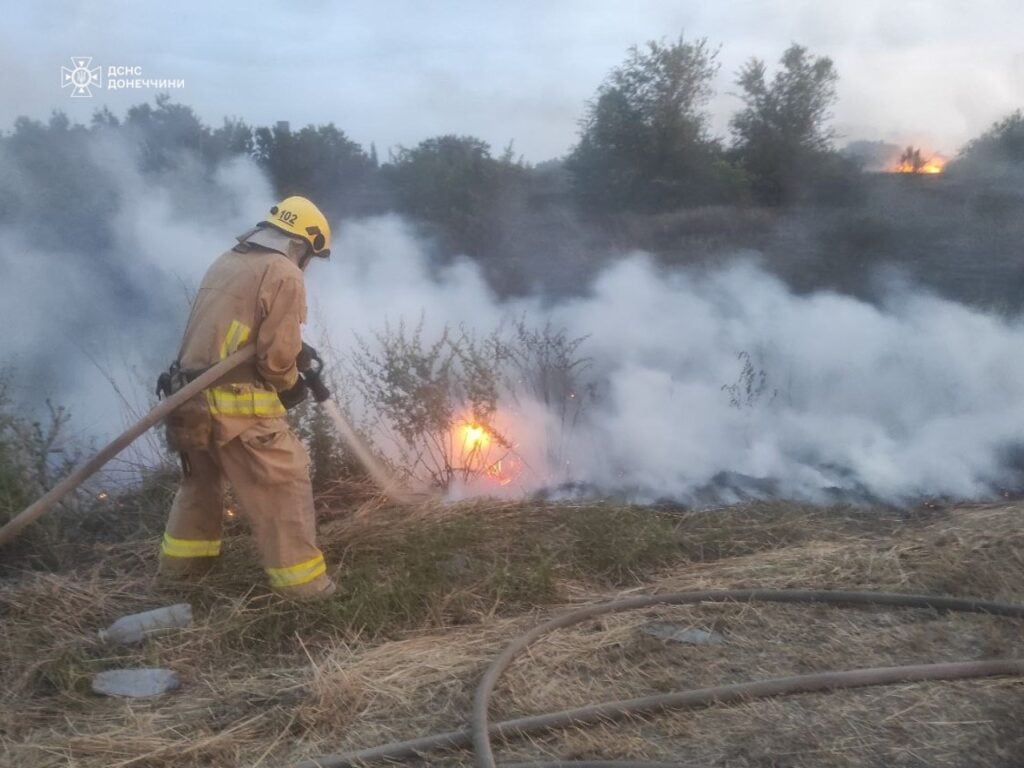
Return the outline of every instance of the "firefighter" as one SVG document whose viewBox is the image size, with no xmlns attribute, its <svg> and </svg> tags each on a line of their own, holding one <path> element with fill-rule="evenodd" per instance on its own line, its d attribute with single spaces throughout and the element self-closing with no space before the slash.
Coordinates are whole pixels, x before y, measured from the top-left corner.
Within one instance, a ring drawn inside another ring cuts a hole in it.
<svg viewBox="0 0 1024 768">
<path fill-rule="evenodd" d="M 303 271 L 314 257 L 328 258 L 331 234 L 326 218 L 310 200 L 295 196 L 282 201 L 255 227 L 236 238 L 239 243 L 219 257 L 204 276 L 194 302 L 167 392 L 172 392 L 245 344 L 255 344 L 256 356 L 183 405 L 166 424 L 168 442 L 182 457 L 183 478 L 173 502 L 160 550 L 160 575 L 182 577 L 207 573 L 221 550 L 225 481 L 229 482 L 249 521 L 271 588 L 282 596 L 300 599 L 326 597 L 336 588 L 327 574 L 323 554 L 317 547 L 308 454 L 285 420 L 286 411 L 306 398 L 306 385 L 299 372 L 307 369 L 315 352 L 301 341 L 300 326 L 307 320 Z"/>
</svg>

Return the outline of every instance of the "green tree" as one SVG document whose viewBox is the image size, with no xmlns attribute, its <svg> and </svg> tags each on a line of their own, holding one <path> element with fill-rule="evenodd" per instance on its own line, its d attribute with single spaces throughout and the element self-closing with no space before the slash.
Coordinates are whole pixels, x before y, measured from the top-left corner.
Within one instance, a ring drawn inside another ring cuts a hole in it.
<svg viewBox="0 0 1024 768">
<path fill-rule="evenodd" d="M 468 136 L 445 135 L 428 139 L 411 149 L 401 148 L 385 170 L 390 185 L 400 210 L 439 227 L 453 248 L 479 256 L 487 247 L 503 191 L 514 185 L 526 170 L 513 160 L 509 151 L 500 159 L 492 158 L 488 144 L 480 139 Z"/>
<path fill-rule="evenodd" d="M 254 151 L 253 130 L 241 120 L 225 118 L 221 127 L 213 130 L 201 122 L 191 107 L 172 102 L 168 94 L 159 94 L 155 99 L 155 106 L 146 103 L 130 107 L 123 125 L 125 131 L 137 143 L 139 154 L 139 168 L 145 172 L 163 172 L 179 167 L 186 158 L 200 160 L 206 171 L 211 171 L 220 163 L 235 156 L 252 155 Z M 116 117 L 105 108 L 94 113 L 92 121 L 94 129 L 117 129 L 121 127 Z"/>
<path fill-rule="evenodd" d="M 95 111 L 92 116 L 91 123 L 94 129 L 116 129 L 120 127 L 120 120 L 105 106 L 100 109 Z"/>
<path fill-rule="evenodd" d="M 145 172 L 162 172 L 176 167 L 183 155 L 199 152 L 209 132 L 190 107 L 172 102 L 168 93 L 156 95 L 154 107 L 147 103 L 130 107 L 123 126 L 138 143 L 140 169 Z"/>
<path fill-rule="evenodd" d="M 371 183 L 375 170 L 371 159 L 358 144 L 350 139 L 332 123 L 319 126 L 307 126 L 296 132 L 292 131 L 287 122 L 279 122 L 273 128 L 262 127 L 255 130 L 255 157 L 269 173 L 279 196 L 302 195 L 310 198 L 331 214 L 340 216 L 366 213 L 366 188 Z"/>
<path fill-rule="evenodd" d="M 1018 109 L 995 123 L 984 133 L 967 143 L 960 151 L 948 169 L 950 173 L 997 178 L 1008 176 L 1017 179 L 1024 164 L 1024 112 Z"/>
<path fill-rule="evenodd" d="M 833 172 L 838 162 L 831 149 L 833 133 L 828 124 L 831 117 L 830 110 L 835 101 L 838 75 L 830 58 L 812 56 L 805 47 L 793 43 L 780 58 L 781 68 L 769 82 L 765 62 L 753 57 L 739 71 L 737 81 L 745 107 L 732 118 L 731 126 L 735 139 L 734 149 L 737 158 L 752 180 L 754 192 L 761 201 L 770 204 L 782 204 L 795 200 L 801 191 L 825 174 Z"/>
<path fill-rule="evenodd" d="M 43 248 L 101 251 L 111 248 L 113 239 L 109 211 L 118 204 L 112 169 L 105 167 L 91 151 L 90 132 L 83 126 L 71 123 L 62 112 L 54 112 L 47 124 L 24 117 L 16 118 L 13 132 L 0 140 L 0 225 L 9 224 L 32 234 L 34 244 Z"/>
<path fill-rule="evenodd" d="M 724 163 L 719 145 L 708 136 L 706 104 L 712 95 L 711 81 L 718 70 L 717 50 L 710 48 L 706 39 L 687 42 L 681 38 L 672 44 L 649 41 L 644 48 L 632 47 L 624 64 L 612 70 L 589 105 L 581 125 L 580 138 L 566 162 L 577 198 L 585 207 L 599 211 L 622 209 L 654 211 L 674 208 L 680 205 L 710 202 L 737 194 L 738 177 Z"/>
<path fill-rule="evenodd" d="M 221 127 L 210 132 L 202 147 L 204 158 L 208 166 L 214 166 L 223 160 L 238 156 L 253 156 L 255 148 L 253 129 L 242 120 L 225 118 Z"/>
</svg>

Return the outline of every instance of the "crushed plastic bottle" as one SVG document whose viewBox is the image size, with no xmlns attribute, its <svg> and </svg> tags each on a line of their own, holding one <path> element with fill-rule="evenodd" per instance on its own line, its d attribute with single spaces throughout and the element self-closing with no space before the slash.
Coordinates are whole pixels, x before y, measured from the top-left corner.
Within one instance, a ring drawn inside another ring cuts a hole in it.
<svg viewBox="0 0 1024 768">
<path fill-rule="evenodd" d="M 173 629 L 187 627 L 192 623 L 192 609 L 190 604 L 183 603 L 121 617 L 105 630 L 99 630 L 98 634 L 101 641 L 126 644 L 139 642 L 149 635 Z"/>
<path fill-rule="evenodd" d="M 722 645 L 725 641 L 725 637 L 716 632 L 698 628 L 681 626 L 675 624 L 655 622 L 642 627 L 641 632 L 668 642 L 683 643 L 697 645 Z"/>
<path fill-rule="evenodd" d="M 102 695 L 138 698 L 153 697 L 177 689 L 180 685 L 178 674 L 171 670 L 158 668 L 135 668 L 112 670 L 98 673 L 93 677 L 91 686 L 94 692 Z"/>
</svg>

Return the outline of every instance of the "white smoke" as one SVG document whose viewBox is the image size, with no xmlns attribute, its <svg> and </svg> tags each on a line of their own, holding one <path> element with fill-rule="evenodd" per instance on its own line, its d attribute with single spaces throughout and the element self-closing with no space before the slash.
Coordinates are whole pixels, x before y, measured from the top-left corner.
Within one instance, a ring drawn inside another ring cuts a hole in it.
<svg viewBox="0 0 1024 768">
<path fill-rule="evenodd" d="M 234 244 L 233 236 L 251 225 L 272 197 L 270 185 L 258 167 L 246 158 L 222 165 L 202 184 L 203 173 L 191 167 L 156 181 L 139 173 L 131 148 L 122 140 L 97 136 L 88 145 L 93 158 L 109 175 L 114 190 L 107 209 L 110 221 L 96 222 L 97 228 L 110 225 L 114 236 L 111 248 L 102 252 L 44 249 L 34 242 L 30 232 L 0 228 L 0 263 L 5 273 L 0 285 L 0 329 L 0 362 L 15 399 L 36 413 L 47 398 L 70 409 L 75 437 L 101 440 L 113 436 L 151 401 L 151 387 L 155 377 L 174 357 L 187 316 L 190 298 L 213 258 Z M 60 210 L 54 210 L 53 227 L 61 227 Z"/>
<path fill-rule="evenodd" d="M 535 299 L 497 303 L 472 263 L 464 260 L 433 273 L 426 252 L 411 230 L 397 218 L 387 217 L 340 225 L 333 264 L 313 267 L 307 278 L 327 330 L 342 351 L 355 333 L 366 335 L 400 318 L 413 322 L 423 313 L 428 331 L 459 324 L 485 331 L 522 314 L 535 326 L 550 320 L 574 336 L 588 336 L 585 348 L 600 395 L 588 408 L 586 423 L 568 436 L 567 466 L 548 467 L 534 475 L 534 484 L 572 482 L 644 497 L 699 498 L 701 493 L 760 493 L 819 500 L 839 491 L 848 498 L 876 497 L 894 501 L 937 495 L 976 497 L 1017 481 L 1005 463 L 1024 418 L 1024 363 L 1017 353 L 1024 344 L 1024 329 L 1018 321 L 1011 322 L 923 293 L 895 287 L 881 307 L 832 293 L 794 296 L 785 285 L 748 260 L 704 272 L 660 269 L 643 253 L 630 254 L 600 274 L 584 296 L 545 307 Z M 509 429 L 534 463 L 544 452 L 530 442 L 543 439 L 542 418 L 525 414 Z"/>
<path fill-rule="evenodd" d="M 595 420 L 596 443 L 608 448 L 589 458 L 588 473 L 621 473 L 625 481 L 669 495 L 683 495 L 724 471 L 777 480 L 784 496 L 820 497 L 822 489 L 833 487 L 895 499 L 934 494 L 970 496 L 991 492 L 992 485 L 1008 478 L 999 471 L 1004 451 L 1016 442 L 1024 398 L 1018 382 L 1024 368 L 1014 353 L 1024 339 L 1021 327 L 926 294 L 895 292 L 881 309 L 834 293 L 795 297 L 781 283 L 751 264 L 738 264 L 707 275 L 659 274 L 642 258 L 621 263 L 599 279 L 592 298 L 565 309 L 561 317 L 571 328 L 593 327 L 595 354 L 606 368 L 610 394 Z M 763 391 L 748 398 L 743 384 L 761 385 L 759 379 L 742 379 L 740 353 L 748 354 L 756 375 L 764 371 Z M 724 386 L 739 384 L 739 404 Z"/>
<path fill-rule="evenodd" d="M 597 385 L 580 424 L 556 438 L 565 439 L 557 466 L 544 466 L 555 417 L 528 401 L 498 414 L 531 468 L 518 492 L 575 484 L 599 492 L 624 492 L 635 498 L 702 499 L 747 493 L 822 499 L 837 489 L 850 498 L 875 497 L 897 502 L 924 496 L 983 496 L 1020 482 L 1010 463 L 1024 418 L 1024 328 L 1019 321 L 1000 318 L 902 286 L 878 306 L 830 292 L 798 296 L 750 260 L 705 270 L 662 269 L 643 253 L 626 254 L 601 272 L 576 298 L 497 300 L 474 262 L 466 257 L 438 267 L 411 226 L 395 215 L 357 221 L 336 222 L 332 261 L 312 264 L 307 274 L 313 324 L 309 339 L 325 332 L 343 357 L 354 349 L 356 334 L 369 339 L 388 322 L 423 323 L 426 339 L 459 324 L 482 335 L 520 316 L 536 328 L 548 322 L 587 339 L 580 352 L 593 359 L 588 375 Z M 72 409 L 76 433 L 102 440 L 119 432 L 126 420 L 123 401 L 106 380 L 109 374 L 140 407 L 149 401 L 152 379 L 174 357 L 187 314 L 188 300 L 207 266 L 265 211 L 273 196 L 269 183 L 255 165 L 243 160 L 219 167 L 211 177 L 189 166 L 156 182 L 138 173 L 124 146 L 97 139 L 92 149 L 114 176 L 116 199 L 110 203 L 116 237 L 111 254 L 43 251 L 27 231 L 0 231 L 0 328 L 0 362 L 12 368 L 18 400 L 36 409 L 47 396 Z"/>
</svg>

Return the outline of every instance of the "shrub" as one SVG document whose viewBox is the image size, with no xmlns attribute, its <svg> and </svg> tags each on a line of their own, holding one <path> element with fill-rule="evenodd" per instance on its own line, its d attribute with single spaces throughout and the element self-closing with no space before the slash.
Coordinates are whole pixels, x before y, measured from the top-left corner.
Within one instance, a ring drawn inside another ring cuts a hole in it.
<svg viewBox="0 0 1024 768">
<path fill-rule="evenodd" d="M 455 332 L 447 326 L 432 343 L 424 340 L 423 319 L 412 330 L 402 323 L 359 343 L 349 365 L 354 386 L 361 396 L 370 434 L 380 450 L 396 459 L 397 468 L 408 477 L 445 489 L 454 481 L 467 482 L 504 472 L 503 462 L 522 463 L 514 444 L 499 425 L 499 405 L 517 413 L 529 401 L 542 405 L 553 419 L 544 436 L 550 465 L 558 462 L 565 436 L 574 428 L 591 390 L 579 380 L 589 362 L 578 353 L 584 338 L 570 338 L 565 331 L 547 326 L 534 330 L 521 319 L 507 332 L 499 329 L 481 338 L 464 329 Z"/>
</svg>

